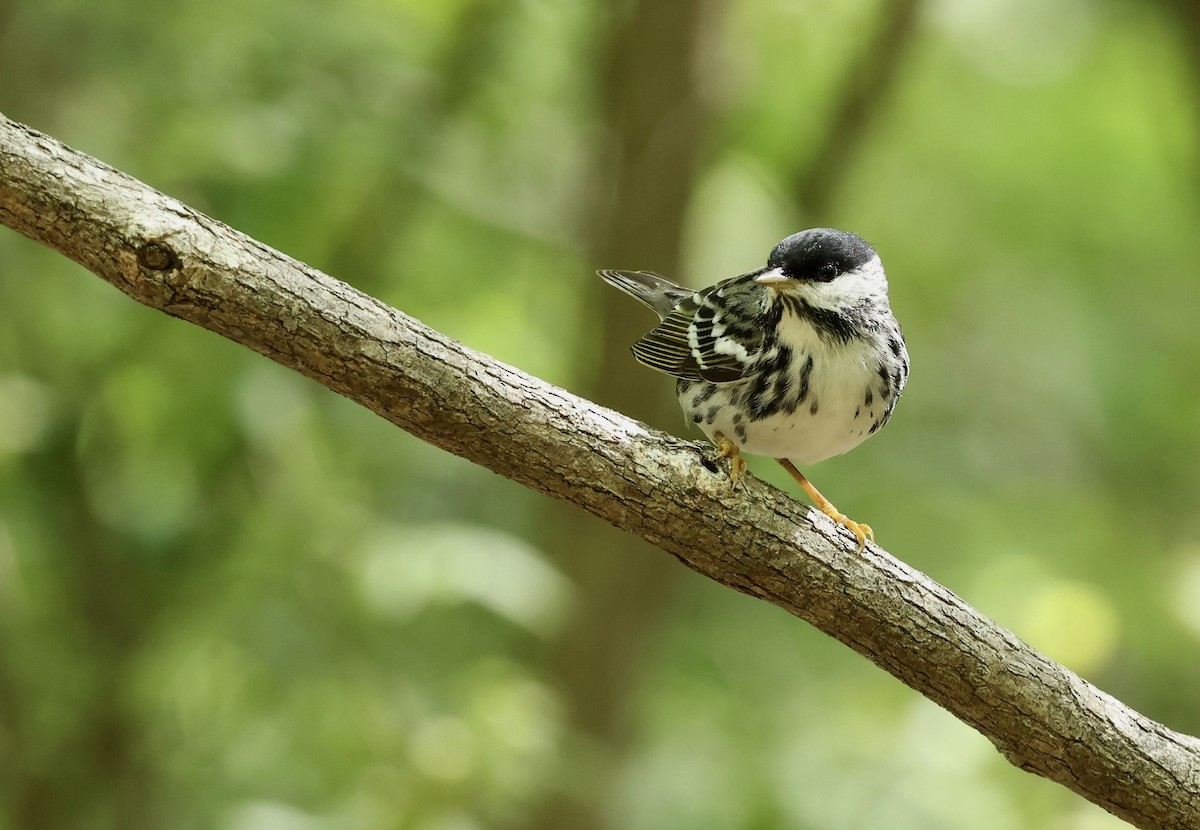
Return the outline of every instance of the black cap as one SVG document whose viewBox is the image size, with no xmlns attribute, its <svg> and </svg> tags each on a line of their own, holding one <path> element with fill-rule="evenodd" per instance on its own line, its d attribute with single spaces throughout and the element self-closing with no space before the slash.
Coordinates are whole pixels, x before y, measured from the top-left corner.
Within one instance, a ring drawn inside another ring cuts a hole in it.
<svg viewBox="0 0 1200 830">
<path fill-rule="evenodd" d="M 856 234 L 829 228 L 817 228 L 799 232 L 784 239 L 773 249 L 768 260 L 768 268 L 779 268 L 788 278 L 809 281 L 827 282 L 870 261 L 876 254 L 872 246 Z"/>
</svg>

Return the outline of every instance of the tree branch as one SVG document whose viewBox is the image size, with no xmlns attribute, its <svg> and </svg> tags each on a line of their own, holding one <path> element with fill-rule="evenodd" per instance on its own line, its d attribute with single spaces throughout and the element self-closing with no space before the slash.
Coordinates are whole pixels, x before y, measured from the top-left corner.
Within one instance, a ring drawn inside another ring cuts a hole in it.
<svg viewBox="0 0 1200 830">
<path fill-rule="evenodd" d="M 705 448 L 650 429 L 456 343 L 393 308 L 242 234 L 81 153 L 0 115 L 0 222 L 68 256 L 137 300 L 241 343 L 351 399 L 422 439 L 587 511 L 652 542 L 691 568 L 723 584 L 777 605 L 835 637 L 987 736 L 1014 765 L 1058 782 L 1141 828 L 1200 827 L 1200 742 L 1144 717 L 1025 644 L 927 577 L 873 546 L 863 553 L 825 517 L 757 479 L 731 493 L 725 473 L 703 463 Z"/>
</svg>

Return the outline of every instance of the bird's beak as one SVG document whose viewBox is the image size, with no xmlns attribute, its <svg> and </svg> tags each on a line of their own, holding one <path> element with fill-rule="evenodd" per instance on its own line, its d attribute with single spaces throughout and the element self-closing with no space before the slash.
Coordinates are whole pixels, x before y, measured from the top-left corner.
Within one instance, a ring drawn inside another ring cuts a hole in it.
<svg viewBox="0 0 1200 830">
<path fill-rule="evenodd" d="M 770 286 L 776 288 L 783 288 L 789 283 L 795 283 L 796 281 L 784 275 L 782 271 L 778 270 L 770 270 L 754 278 L 754 280 L 757 284 Z"/>
</svg>

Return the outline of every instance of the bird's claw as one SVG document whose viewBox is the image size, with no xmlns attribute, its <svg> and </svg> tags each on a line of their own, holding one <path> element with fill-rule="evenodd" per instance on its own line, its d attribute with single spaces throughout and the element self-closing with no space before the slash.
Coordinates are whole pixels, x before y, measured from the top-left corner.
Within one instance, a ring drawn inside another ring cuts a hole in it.
<svg viewBox="0 0 1200 830">
<path fill-rule="evenodd" d="M 745 475 L 748 464 L 741 456 L 738 446 L 718 432 L 716 436 L 717 450 L 713 457 L 713 462 L 728 458 L 730 462 L 730 488 L 736 488 Z"/>
<path fill-rule="evenodd" d="M 819 508 L 836 523 L 849 530 L 857 538 L 859 551 L 863 550 L 868 539 L 874 544 L 875 536 L 873 530 L 869 524 L 856 522 L 830 505 Z"/>
</svg>

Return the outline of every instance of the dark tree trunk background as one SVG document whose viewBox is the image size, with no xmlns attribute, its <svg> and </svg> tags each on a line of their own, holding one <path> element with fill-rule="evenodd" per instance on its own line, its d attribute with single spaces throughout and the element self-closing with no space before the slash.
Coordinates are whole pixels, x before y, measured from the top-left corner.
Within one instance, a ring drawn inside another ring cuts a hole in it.
<svg viewBox="0 0 1200 830">
<path fill-rule="evenodd" d="M 591 215 L 593 261 L 681 276 L 680 253 L 686 214 L 711 117 L 694 79 L 708 30 L 723 12 L 724 0 L 684 0 L 666 3 L 643 0 L 627 6 L 610 5 L 613 16 L 603 52 L 600 97 L 609 133 L 594 180 Z M 630 741 L 630 704 L 647 638 L 654 629 L 682 573 L 671 561 L 652 555 L 647 543 L 616 529 L 598 526 L 588 515 L 547 502 L 547 532 L 540 542 L 575 587 L 576 605 L 549 659 L 567 710 L 574 751 L 589 759 L 587 780 L 567 781 L 547 799 L 531 828 L 597 830 L 607 824 L 600 810 L 609 801 L 614 775 Z M 648 327 L 651 316 L 597 280 L 592 288 L 603 340 L 588 397 L 661 427 L 681 421 L 664 380 L 633 365 L 628 348 Z"/>
</svg>

